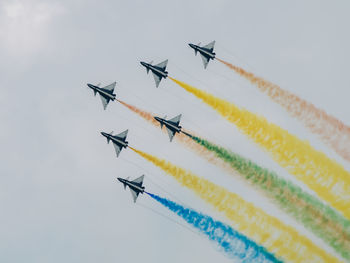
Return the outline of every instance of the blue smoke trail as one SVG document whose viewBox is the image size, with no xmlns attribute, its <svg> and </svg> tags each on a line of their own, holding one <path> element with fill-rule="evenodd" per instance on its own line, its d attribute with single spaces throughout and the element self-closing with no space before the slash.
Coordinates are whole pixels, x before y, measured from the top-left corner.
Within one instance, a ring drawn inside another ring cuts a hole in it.
<svg viewBox="0 0 350 263">
<path fill-rule="evenodd" d="M 197 212 L 189 208 L 184 207 L 181 205 L 162 197 L 146 192 L 151 197 L 181 217 L 191 225 L 207 236 L 210 240 L 214 242 L 231 258 L 237 259 L 240 262 L 246 263 L 251 262 L 257 263 L 276 262 L 283 262 L 276 258 L 273 254 L 269 253 L 265 248 L 260 246 L 251 240 L 236 231 L 229 226 L 219 221 L 216 221 L 211 217 Z"/>
</svg>

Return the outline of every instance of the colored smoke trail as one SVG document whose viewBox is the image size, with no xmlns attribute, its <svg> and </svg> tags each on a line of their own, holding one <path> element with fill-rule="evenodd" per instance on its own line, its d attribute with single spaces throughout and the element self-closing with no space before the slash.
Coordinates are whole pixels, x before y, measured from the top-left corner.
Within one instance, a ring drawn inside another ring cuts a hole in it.
<svg viewBox="0 0 350 263">
<path fill-rule="evenodd" d="M 274 101 L 283 107 L 294 117 L 298 118 L 312 133 L 316 134 L 329 146 L 342 157 L 348 161 L 350 161 L 350 127 L 334 117 L 328 114 L 324 110 L 316 108 L 313 104 L 302 99 L 296 95 L 282 89 L 277 85 L 256 76 L 252 73 L 248 72 L 241 68 L 220 59 L 216 59 L 235 71 L 237 73 L 245 78 L 258 87 L 261 91 L 265 93 Z"/>
<path fill-rule="evenodd" d="M 215 154 L 219 158 L 223 160 L 228 164 L 244 178 L 254 185 L 258 187 L 269 197 L 276 202 L 282 208 L 309 229 L 316 235 L 321 238 L 346 259 L 350 260 L 350 221 L 344 218 L 330 207 L 324 204 L 311 195 L 305 192 L 299 187 L 291 182 L 284 179 L 272 172 L 259 166 L 253 162 L 244 158 L 239 155 L 206 140 L 192 135 L 190 136 L 193 140 Z"/>
<path fill-rule="evenodd" d="M 119 102 L 124 106 L 126 107 L 140 116 L 149 122 L 154 125 L 158 125 L 158 123 L 151 114 L 143 110 L 138 108 L 135 106 L 129 104 L 123 101 L 119 100 L 116 100 Z"/>
<path fill-rule="evenodd" d="M 183 134 L 176 134 L 175 139 L 195 151 L 195 152 L 214 164 L 223 168 L 229 172 L 240 175 L 247 180 L 264 191 L 266 195 L 276 201 L 282 208 L 332 247 L 346 259 L 350 259 L 350 221 L 345 219 L 328 206 L 323 204 L 316 198 L 306 193 L 299 187 L 290 182 L 278 177 L 277 175 L 240 156 L 229 151 L 224 148 L 210 142 L 199 137 L 191 135 L 190 133 L 183 131 Z M 121 103 L 125 106 L 154 125 L 159 126 L 150 113 L 135 106 L 122 102 Z M 224 161 L 220 163 L 220 159 Z"/>
<path fill-rule="evenodd" d="M 217 244 L 221 250 L 225 252 L 228 257 L 239 260 L 239 262 L 246 263 L 254 262 L 258 263 L 269 262 L 282 262 L 275 258 L 273 254 L 269 253 L 266 249 L 258 245 L 233 229 L 229 226 L 219 221 L 215 220 L 211 217 L 198 212 L 192 209 L 188 208 L 169 200 L 150 193 L 146 193 L 155 200 L 182 218 L 188 223 L 205 235 L 213 242 Z"/>
<path fill-rule="evenodd" d="M 187 91 L 191 93 L 214 109 L 225 118 L 236 125 L 241 131 L 252 139 L 259 145 L 268 151 L 279 164 L 317 193 L 317 195 L 325 200 L 348 219 L 350 219 L 350 173 L 345 170 L 341 165 L 330 159 L 323 153 L 314 149 L 308 142 L 302 141 L 287 131 L 274 124 L 270 123 L 264 118 L 256 115 L 244 109 L 241 109 L 228 101 L 221 99 L 194 87 L 170 77 L 169 78 Z"/>
<path fill-rule="evenodd" d="M 120 100 L 118 100 L 122 105 L 126 107 L 130 110 L 137 114 L 144 119 L 150 123 L 158 127 L 159 127 L 159 123 L 155 120 L 152 114 L 142 109 L 130 104 Z M 176 135 L 175 138 L 180 142 L 195 149 L 197 149 L 197 152 L 202 152 L 204 149 L 197 144 L 192 142 L 194 141 L 192 140 L 187 137 L 192 135 L 187 132 L 183 131 L 182 132 L 182 133 Z M 167 129 L 161 129 L 164 131 Z M 185 133 L 188 136 L 184 136 Z"/>
<path fill-rule="evenodd" d="M 318 262 L 341 262 L 335 257 L 328 254 L 323 250 L 315 245 L 311 240 L 300 234 L 290 226 L 267 214 L 261 209 L 246 201 L 236 194 L 230 192 L 224 188 L 197 176 L 190 172 L 161 159 L 136 149 L 129 147 L 134 151 L 147 160 L 151 162 L 178 181 L 182 185 L 193 191 L 197 195 L 217 210 L 223 213 L 232 222 L 233 227 L 249 238 L 262 245 L 278 257 L 293 262 Z"/>
</svg>

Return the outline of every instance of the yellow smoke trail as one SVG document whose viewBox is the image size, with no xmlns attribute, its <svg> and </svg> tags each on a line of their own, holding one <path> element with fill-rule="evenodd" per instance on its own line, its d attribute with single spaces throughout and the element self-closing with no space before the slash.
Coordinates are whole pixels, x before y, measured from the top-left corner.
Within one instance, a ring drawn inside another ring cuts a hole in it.
<svg viewBox="0 0 350 263">
<path fill-rule="evenodd" d="M 197 195 L 211 205 L 217 210 L 223 213 L 232 223 L 233 227 L 255 241 L 262 245 L 277 256 L 287 261 L 296 262 L 320 263 L 323 262 L 342 262 L 315 245 L 312 241 L 297 232 L 294 228 L 267 214 L 261 209 L 246 201 L 237 195 L 205 179 L 199 177 L 190 172 L 161 159 L 136 149 L 129 147 L 134 151 L 144 158 L 163 170 L 165 172 L 173 177 L 182 185 L 193 191 Z"/>
<path fill-rule="evenodd" d="M 288 111 L 292 116 L 297 118 L 304 123 L 304 124 L 312 133 L 319 135 L 322 140 L 346 160 L 350 161 L 350 127 L 344 124 L 343 122 L 328 114 L 323 110 L 318 108 L 311 103 L 281 88 L 277 85 L 270 82 L 260 77 L 256 76 L 252 73 L 225 61 L 217 58 L 217 60 L 224 64 L 234 71 L 248 80 L 262 91 L 266 93 L 271 99 L 278 103 Z"/>
<path fill-rule="evenodd" d="M 324 154 L 316 150 L 306 141 L 302 141 L 287 131 L 274 124 L 270 123 L 264 118 L 256 115 L 246 110 L 241 109 L 233 104 L 212 95 L 173 78 L 168 77 L 187 91 L 199 98 L 214 109 L 224 117 L 237 126 L 242 131 L 262 147 L 269 151 L 274 159 L 281 165 L 316 192 L 318 196 L 330 203 L 333 207 L 342 213 L 346 217 L 350 220 L 350 173 L 345 170 L 341 165 L 330 159 Z"/>
</svg>

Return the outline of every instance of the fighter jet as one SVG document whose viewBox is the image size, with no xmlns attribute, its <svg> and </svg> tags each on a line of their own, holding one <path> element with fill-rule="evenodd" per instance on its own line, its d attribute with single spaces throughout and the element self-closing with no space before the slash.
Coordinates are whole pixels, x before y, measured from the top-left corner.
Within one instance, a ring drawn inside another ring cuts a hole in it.
<svg viewBox="0 0 350 263">
<path fill-rule="evenodd" d="M 117 135 L 113 135 L 113 131 L 110 133 L 101 132 L 101 136 L 102 135 L 107 138 L 107 143 L 109 143 L 109 141 L 112 141 L 114 147 L 116 152 L 117 157 L 118 157 L 122 149 L 128 147 L 128 143 L 126 140 L 128 130 L 125 130 L 125 131 Z"/>
<path fill-rule="evenodd" d="M 198 51 L 199 52 L 202 58 L 204 66 L 204 68 L 206 68 L 210 59 L 214 59 L 216 54 L 213 52 L 215 41 L 212 42 L 202 47 L 200 47 L 200 42 L 198 45 L 192 44 L 190 42 L 189 46 L 194 49 L 195 53 L 196 56 Z"/>
<path fill-rule="evenodd" d="M 152 63 L 140 62 L 140 64 L 146 68 L 147 74 L 148 74 L 150 69 L 153 74 L 156 85 L 156 87 L 158 87 L 160 82 L 162 79 L 162 78 L 166 79 L 168 75 L 168 73 L 166 70 L 165 72 L 166 68 L 168 61 L 169 60 L 166 60 L 156 65 L 152 65 Z"/>
<path fill-rule="evenodd" d="M 144 177 L 144 175 L 143 175 L 138 178 L 132 181 L 127 180 L 130 178 L 122 179 L 124 178 L 118 178 L 119 181 L 124 184 L 124 188 L 125 190 L 127 185 L 128 186 L 131 192 L 134 201 L 135 203 L 138 196 L 141 192 L 142 195 L 144 192 L 145 187 L 143 186 L 142 185 Z"/>
<path fill-rule="evenodd" d="M 166 116 L 163 118 L 158 117 L 154 117 L 154 119 L 158 121 L 160 124 L 162 130 L 163 125 L 165 125 L 171 142 L 173 138 L 176 133 L 180 133 L 182 128 L 179 124 L 181 116 L 181 114 L 169 120 L 165 120 Z"/>
<path fill-rule="evenodd" d="M 113 94 L 115 86 L 116 86 L 116 82 L 113 82 L 113 83 L 102 88 L 97 85 L 88 84 L 86 85 L 94 91 L 94 95 L 96 96 L 96 93 L 99 93 L 104 109 L 105 110 L 110 100 L 114 101 L 116 97 L 116 94 Z"/>
</svg>

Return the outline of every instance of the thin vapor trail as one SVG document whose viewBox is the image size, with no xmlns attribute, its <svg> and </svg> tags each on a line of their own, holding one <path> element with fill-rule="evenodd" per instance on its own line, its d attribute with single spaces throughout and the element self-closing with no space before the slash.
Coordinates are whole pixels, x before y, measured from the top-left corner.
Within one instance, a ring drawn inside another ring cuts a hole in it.
<svg viewBox="0 0 350 263">
<path fill-rule="evenodd" d="M 268 95 L 273 101 L 279 104 L 287 110 L 290 115 L 298 119 L 313 133 L 319 136 L 320 139 L 346 160 L 350 162 L 350 127 L 348 126 L 338 119 L 328 114 L 323 110 L 318 108 L 311 103 L 290 92 L 283 89 L 276 85 L 241 68 L 223 60 L 217 58 L 217 60 L 224 64 L 237 73 L 248 80 L 257 87 L 261 91 Z"/>
</svg>

